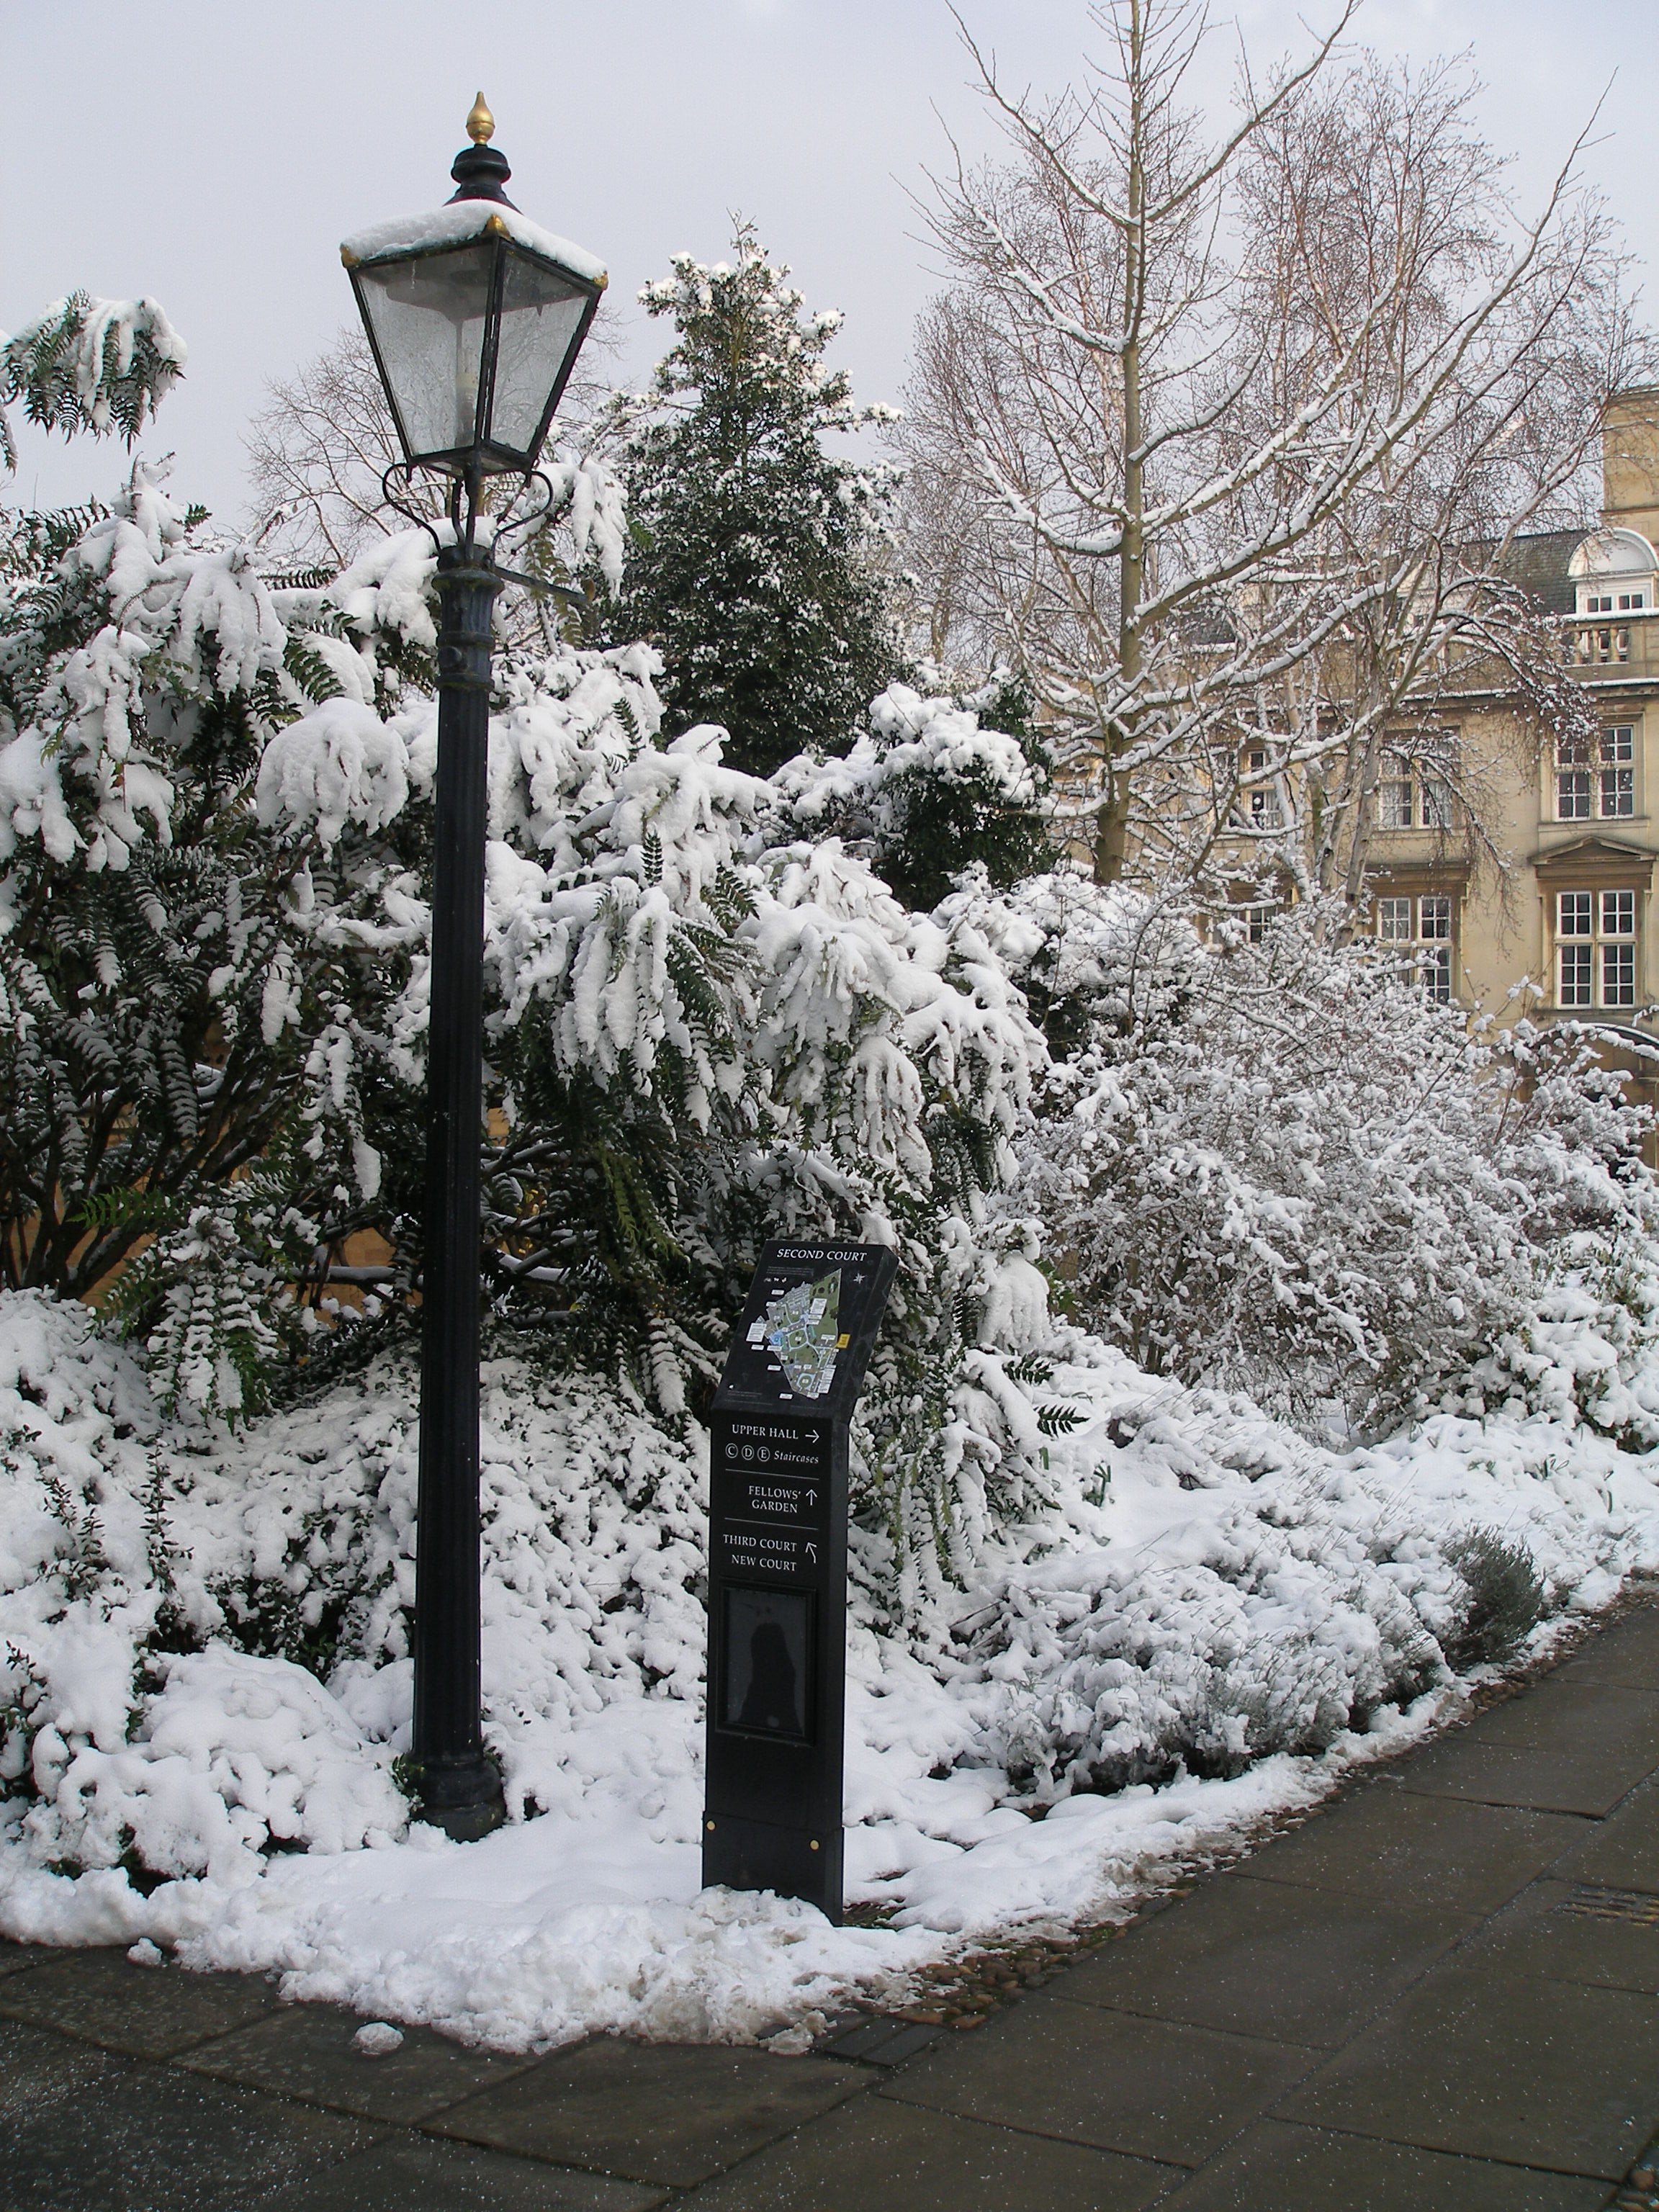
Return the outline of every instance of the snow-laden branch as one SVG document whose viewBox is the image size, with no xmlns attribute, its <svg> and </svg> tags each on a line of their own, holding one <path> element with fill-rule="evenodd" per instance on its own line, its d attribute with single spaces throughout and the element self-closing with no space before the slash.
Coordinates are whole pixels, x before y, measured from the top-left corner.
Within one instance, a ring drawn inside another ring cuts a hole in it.
<svg viewBox="0 0 1659 2212">
<path fill-rule="evenodd" d="M 15 449 L 3 409 L 20 401 L 28 420 L 45 429 L 103 434 L 113 429 L 131 442 L 185 368 L 187 348 L 155 300 L 108 301 L 78 292 L 51 306 L 45 313 L 11 337 L 0 337 L 0 459 L 9 470 L 15 465 Z"/>
</svg>

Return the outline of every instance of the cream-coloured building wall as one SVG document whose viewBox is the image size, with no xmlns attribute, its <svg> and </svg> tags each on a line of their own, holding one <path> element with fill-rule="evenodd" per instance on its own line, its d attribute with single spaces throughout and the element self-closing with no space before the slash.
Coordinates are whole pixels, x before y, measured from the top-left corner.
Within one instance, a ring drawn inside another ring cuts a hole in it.
<svg viewBox="0 0 1659 2212">
<path fill-rule="evenodd" d="M 1641 387 L 1615 394 L 1603 417 L 1603 520 L 1605 524 L 1631 527 L 1654 543 L 1659 539 L 1659 387 Z"/>
<path fill-rule="evenodd" d="M 1451 915 L 1451 994 L 1507 1021 L 1520 1014 L 1586 1018 L 1627 1035 L 1633 1067 L 1644 1062 L 1641 1042 L 1659 1033 L 1659 387 L 1618 394 L 1604 421 L 1602 528 L 1583 538 L 1531 541 L 1560 568 L 1549 582 L 1572 671 L 1591 704 L 1593 736 L 1561 754 L 1522 721 L 1511 701 L 1478 688 L 1437 703 L 1437 720 L 1455 720 L 1464 761 L 1485 785 L 1484 822 L 1504 862 L 1469 851 L 1455 823 L 1448 833 L 1374 828 L 1366 866 L 1373 927 L 1388 935 L 1408 912 L 1416 940 L 1425 897 Z"/>
</svg>

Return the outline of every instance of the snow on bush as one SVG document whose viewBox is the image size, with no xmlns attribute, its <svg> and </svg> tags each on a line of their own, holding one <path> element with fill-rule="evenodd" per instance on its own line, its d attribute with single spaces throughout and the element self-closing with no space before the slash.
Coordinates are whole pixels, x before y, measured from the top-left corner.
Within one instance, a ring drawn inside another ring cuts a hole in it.
<svg viewBox="0 0 1659 2212">
<path fill-rule="evenodd" d="M 1050 1327 L 1022 1360 L 975 1352 L 971 1384 L 1047 1458 L 1045 1499 L 985 1532 L 978 1565 L 925 1597 L 906 1637 L 890 1633 L 872 1561 L 890 1540 L 878 1509 L 856 1524 L 848 1754 L 848 1891 L 881 1924 L 836 1930 L 798 1903 L 700 1888 L 704 1436 L 503 1340 L 486 1364 L 483 1423 L 485 1730 L 506 1778 L 510 1826 L 479 1845 L 457 1846 L 408 1819 L 396 1761 L 409 1741 L 416 1413 L 413 1366 L 395 1358 L 239 1431 L 162 1414 L 137 1364 L 78 1306 L 15 1293 L 0 1300 L 0 1929 L 26 1939 L 163 1943 L 191 1962 L 281 1971 L 286 1990 L 520 2048 L 599 2030 L 747 2040 L 830 2008 L 850 1986 L 893 1995 L 915 1965 L 966 1939 L 1124 1911 L 1174 1865 L 1226 1846 L 1268 1814 L 1311 1803 L 1348 1767 L 1415 1735 L 1460 1698 L 1446 1659 L 1482 1621 L 1472 1536 L 1523 1555 L 1550 1615 L 1603 1603 L 1631 1565 L 1659 1561 L 1659 1510 L 1649 1464 L 1585 1421 L 1570 1389 L 1543 1410 L 1432 1415 L 1418 1434 L 1340 1454 L 1266 1418 L 1245 1399 L 1150 1376 L 1091 1337 Z"/>
<path fill-rule="evenodd" d="M 55 302 L 14 337 L 0 332 L 0 467 L 15 466 L 15 446 L 4 410 L 8 403 L 21 400 L 30 420 L 46 428 L 98 434 L 117 428 L 131 441 L 184 370 L 187 348 L 155 300 L 110 301 L 79 292 Z"/>
<path fill-rule="evenodd" d="M 1010 704 L 1011 684 L 1002 679 L 964 701 L 894 683 L 870 704 L 867 725 L 844 755 L 825 758 L 805 753 L 784 763 L 769 780 L 780 807 L 801 835 L 819 838 L 833 834 L 871 861 L 910 905 L 930 908 L 951 888 L 955 876 L 977 863 L 998 883 L 1009 882 L 1041 865 L 1045 848 L 1046 771 L 1021 740 L 994 726 L 981 712 Z"/>
<path fill-rule="evenodd" d="M 1065 1255 L 1074 1312 L 1154 1370 L 1243 1389 L 1290 1418 L 1315 1422 L 1333 1410 L 1372 1431 L 1443 1402 L 1479 1407 L 1488 1388 L 1537 1403 L 1556 1314 L 1584 1357 L 1586 1322 L 1623 1348 L 1603 1358 L 1601 1422 L 1652 1439 L 1650 1382 L 1636 1381 L 1659 1291 L 1650 1255 L 1656 1197 L 1638 1152 L 1647 1116 L 1620 1102 L 1618 1079 L 1595 1066 L 1590 1042 L 1571 1029 L 1498 1030 L 1435 1003 L 1377 947 L 1342 941 L 1343 915 L 1314 901 L 1277 915 L 1258 944 L 1223 919 L 1206 941 L 1176 905 L 1053 874 L 1029 880 L 1000 898 L 970 888 L 941 910 L 974 921 L 1043 1014 L 1056 1053 L 1030 1157 L 1028 1201 L 1042 1218 L 1049 1250 Z M 1586 1376 L 1575 1401 L 1588 1413 L 1602 1387 Z M 1467 1370 L 1478 1362 L 1482 1382 L 1466 1401 Z"/>
<path fill-rule="evenodd" d="M 10 1100 L 0 1246 L 10 1280 L 88 1296 L 120 1268 L 119 1318 L 150 1352 L 164 1401 L 239 1418 L 258 1409 L 283 1367 L 338 1347 L 307 1283 L 366 1231 L 392 1246 L 398 1285 L 364 1312 L 391 1335 L 419 1267 L 434 702 L 430 695 L 434 544 L 423 531 L 380 540 L 332 580 L 269 575 L 247 548 L 216 541 L 143 465 L 106 514 L 21 531 L 0 612 L 0 1084 Z M 724 733 L 704 726 L 663 743 L 659 659 L 648 647 L 576 647 L 503 650 L 490 737 L 486 975 L 490 1116 L 483 1260 L 497 1313 L 564 1336 L 594 1371 L 626 1378 L 675 1417 L 708 1385 L 761 1240 L 774 1231 L 856 1235 L 895 1243 L 905 1264 L 871 1418 L 887 1431 L 928 1401 L 915 1450 L 958 1530 L 975 1524 L 954 1471 L 988 1455 L 1018 1501 L 1032 1471 L 983 1392 L 969 1409 L 963 1361 L 1031 1303 L 1030 1239 L 991 1223 L 985 1194 L 1008 1177 L 1046 1054 L 1021 999 L 969 916 L 941 923 L 896 899 L 863 854 L 797 816 L 787 793 L 726 765 Z M 1018 749 L 952 708 L 895 693 L 876 714 L 900 755 L 938 767 L 993 759 L 1018 780 Z"/>
</svg>

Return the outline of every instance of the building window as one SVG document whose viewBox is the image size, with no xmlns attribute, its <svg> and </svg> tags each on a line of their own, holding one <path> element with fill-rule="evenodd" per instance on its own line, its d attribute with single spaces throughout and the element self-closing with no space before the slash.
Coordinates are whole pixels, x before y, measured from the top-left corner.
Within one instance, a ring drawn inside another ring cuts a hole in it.
<svg viewBox="0 0 1659 2212">
<path fill-rule="evenodd" d="M 1250 791 L 1249 807 L 1250 827 L 1261 831 L 1278 830 L 1283 827 L 1283 816 L 1278 791 L 1271 786 L 1259 786 Z M 1252 780 L 1265 776 L 1268 769 L 1268 756 L 1265 748 L 1250 750 L 1247 757 L 1247 773 Z"/>
<path fill-rule="evenodd" d="M 1634 725 L 1620 725 L 1604 728 L 1596 738 L 1577 737 L 1560 739 L 1556 751 L 1556 819 L 1565 822 L 1630 818 L 1636 813 Z"/>
<path fill-rule="evenodd" d="M 1429 997 L 1440 1003 L 1449 1003 L 1451 996 L 1451 901 L 1448 896 L 1425 896 L 1419 900 L 1419 937 L 1425 948 L 1419 964 Z"/>
<path fill-rule="evenodd" d="M 1593 894 L 1587 891 L 1559 894 L 1558 906 L 1559 1003 L 1565 1008 L 1589 1007 L 1593 1002 Z"/>
<path fill-rule="evenodd" d="M 1604 818 L 1628 817 L 1634 815 L 1634 732 L 1632 726 L 1618 726 L 1602 730 L 1599 743 L 1600 769 L 1600 811 Z"/>
<path fill-rule="evenodd" d="M 1558 745 L 1556 783 L 1557 818 L 1563 821 L 1589 820 L 1591 814 L 1591 775 L 1588 762 L 1588 740 L 1577 738 L 1562 739 Z"/>
<path fill-rule="evenodd" d="M 1449 1003 L 1452 994 L 1452 900 L 1448 895 L 1427 895 L 1415 898 L 1400 896 L 1380 896 L 1376 903 L 1376 935 L 1379 942 L 1415 948 L 1413 965 L 1431 999 L 1438 1003 Z"/>
<path fill-rule="evenodd" d="M 1557 895 L 1556 927 L 1559 1006 L 1568 1010 L 1633 1008 L 1636 1003 L 1637 895 L 1633 890 L 1563 891 Z"/>
<path fill-rule="evenodd" d="M 1380 827 L 1391 830 L 1408 830 L 1414 826 L 1414 787 L 1407 763 L 1392 758 L 1386 765 L 1387 771 L 1380 787 Z"/>
<path fill-rule="evenodd" d="M 1377 824 L 1383 830 L 1428 829 L 1444 832 L 1452 828 L 1452 797 L 1450 787 L 1443 777 L 1414 767 L 1404 756 L 1386 755 L 1377 793 Z"/>
</svg>

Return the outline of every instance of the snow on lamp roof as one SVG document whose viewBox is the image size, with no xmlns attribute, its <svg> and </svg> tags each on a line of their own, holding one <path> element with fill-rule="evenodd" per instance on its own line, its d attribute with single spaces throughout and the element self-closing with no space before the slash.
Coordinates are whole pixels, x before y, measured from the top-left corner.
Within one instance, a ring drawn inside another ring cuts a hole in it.
<svg viewBox="0 0 1659 2212">
<path fill-rule="evenodd" d="M 1569 575 L 1576 580 L 1602 578 L 1649 576 L 1659 568 L 1659 556 L 1648 539 L 1635 530 L 1622 526 L 1603 528 L 1584 538 L 1575 550 L 1569 564 Z"/>
<path fill-rule="evenodd" d="M 542 228 L 502 200 L 477 198 L 453 201 L 423 213 L 386 221 L 354 232 L 342 242 L 341 258 L 347 268 L 393 256 L 440 251 L 458 246 L 486 233 L 505 236 L 516 244 L 557 264 L 586 283 L 603 289 L 609 280 L 605 264 L 584 248 Z"/>
</svg>

